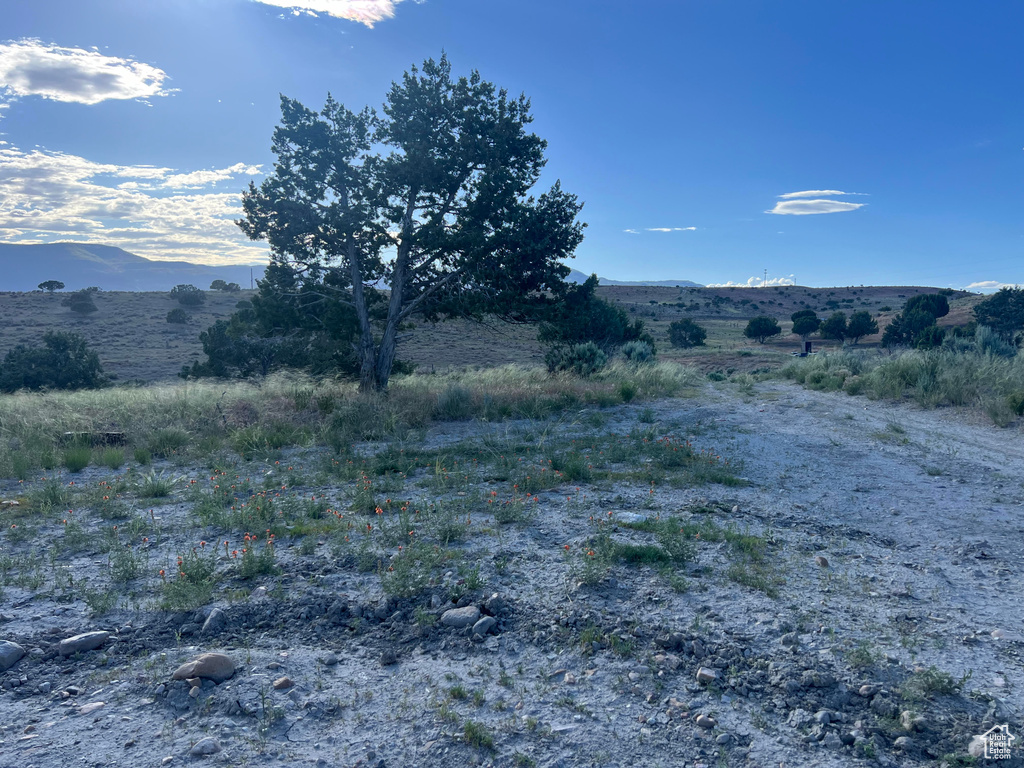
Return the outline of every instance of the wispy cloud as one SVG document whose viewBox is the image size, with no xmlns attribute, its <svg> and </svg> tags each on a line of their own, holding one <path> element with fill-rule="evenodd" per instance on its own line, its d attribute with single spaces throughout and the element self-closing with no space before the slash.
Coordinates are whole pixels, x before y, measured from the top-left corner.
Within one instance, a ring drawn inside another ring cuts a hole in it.
<svg viewBox="0 0 1024 768">
<path fill-rule="evenodd" d="M 865 204 L 861 204 L 825 199 L 819 199 L 805 200 L 801 199 L 777 202 L 773 209 L 766 211 L 766 213 L 780 215 L 799 215 L 822 214 L 851 211 L 861 208 Z"/>
<path fill-rule="evenodd" d="M 780 202 L 776 203 L 774 207 L 764 213 L 780 215 L 802 215 L 823 214 L 852 211 L 864 207 L 864 203 L 856 203 L 827 199 L 823 196 L 830 196 L 852 195 L 863 196 L 865 193 L 850 193 L 837 190 L 805 190 L 779 195 Z"/>
<path fill-rule="evenodd" d="M 630 228 L 622 230 L 624 233 L 633 234 L 639 234 L 639 230 L 631 228 Z"/>
<path fill-rule="evenodd" d="M 344 19 L 361 23 L 371 28 L 378 22 L 392 18 L 395 14 L 395 7 L 404 0 L 254 0 L 267 5 L 288 9 L 297 14 L 303 13 L 313 15 L 323 14 L 336 18 Z M 414 0 L 418 5 L 426 0 Z"/>
<path fill-rule="evenodd" d="M 994 280 L 987 280 L 974 282 L 964 287 L 964 290 L 986 293 L 991 292 L 995 292 L 1003 288 L 1015 288 L 1020 287 L 1018 284 L 1002 282 Z"/>
<path fill-rule="evenodd" d="M 778 286 L 795 285 L 793 275 L 786 277 L 772 277 L 765 281 L 763 277 L 751 277 L 745 282 L 738 282 L 728 281 L 723 283 L 709 284 L 705 287 L 713 288 L 722 287 L 738 287 L 753 288 L 765 286 Z"/>
<path fill-rule="evenodd" d="M 780 199 L 809 198 L 814 198 L 828 196 L 847 196 L 851 195 L 862 196 L 866 196 L 866 193 L 859 193 L 847 192 L 836 190 L 806 190 L 797 192 L 787 193 L 779 196 Z"/>
<path fill-rule="evenodd" d="M 692 226 L 688 227 L 655 227 L 645 228 L 641 231 L 650 232 L 669 233 L 673 232 L 692 231 L 696 231 L 697 227 Z M 634 228 L 623 229 L 623 232 L 630 234 L 640 234 L 641 230 Z"/>
<path fill-rule="evenodd" d="M 242 215 L 240 190 L 246 177 L 259 172 L 259 166 L 239 163 L 224 169 L 179 173 L 174 169 L 143 165 L 127 166 L 94 162 L 82 157 L 43 150 L 24 151 L 9 144 L 0 148 L 0 236 L 5 242 L 24 243 L 69 240 L 118 246 L 142 256 L 159 260 L 183 259 L 210 264 L 251 263 L 266 260 L 267 247 L 248 241 L 233 222 Z M 209 190 L 178 193 L 177 189 L 195 190 L 233 177 L 232 191 Z"/>
<path fill-rule="evenodd" d="M 106 56 L 95 50 L 62 47 L 43 43 L 37 39 L 23 39 L 0 45 L 0 92 L 9 98 L 14 97 L 39 96 L 46 99 L 90 105 L 113 99 L 144 99 L 156 96 L 166 96 L 171 92 L 163 87 L 168 74 L 157 67 L 125 58 Z"/>
</svg>

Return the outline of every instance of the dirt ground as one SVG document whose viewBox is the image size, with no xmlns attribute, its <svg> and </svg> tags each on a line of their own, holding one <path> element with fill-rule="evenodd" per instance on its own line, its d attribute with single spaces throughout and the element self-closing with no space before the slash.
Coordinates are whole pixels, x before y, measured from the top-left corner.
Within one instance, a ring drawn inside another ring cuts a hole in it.
<svg viewBox="0 0 1024 768">
<path fill-rule="evenodd" d="M 675 483 L 671 472 L 651 487 L 626 480 L 576 481 L 536 491 L 532 515 L 517 524 L 499 526 L 485 502 L 495 481 L 482 478 L 444 493 L 479 500 L 470 537 L 461 545 L 476 570 L 453 569 L 418 597 L 398 600 L 381 592 L 381 579 L 320 547 L 303 554 L 295 541 L 278 556 L 282 569 L 186 614 L 122 607 L 96 617 L 79 597 L 7 583 L 0 606 L 0 641 L 16 642 L 27 654 L 0 676 L 0 767 L 5 768 L 138 765 L 397 766 L 911 766 L 989 764 L 969 756 L 973 737 L 1001 724 L 1019 736 L 1024 698 L 1024 553 L 1021 549 L 1024 451 L 1019 428 L 1000 430 L 965 413 L 889 405 L 772 382 L 742 389 L 726 382 L 707 385 L 699 396 L 591 410 L 545 422 L 440 424 L 401 447 L 434 452 L 475 447 L 486 453 L 562 440 L 579 445 L 649 429 L 652 439 L 677 438 L 728 460 L 745 485 Z M 652 541 L 643 525 L 669 519 L 735 535 L 710 541 L 694 536 L 695 556 L 670 576 L 653 565 L 619 563 L 590 585 L 577 567 L 599 528 L 620 543 Z M 238 669 L 220 685 L 170 680 L 178 665 L 206 652 L 225 653 Z M 58 641 L 96 629 L 112 633 L 99 649 L 61 656 Z M 105 556 L 89 551 L 63 563 L 81 578 L 99 579 Z M 190 497 L 178 490 L 153 520 L 187 519 Z M 747 561 L 728 542 L 754 536 L 770 555 L 765 562 Z M 453 610 L 496 621 L 480 632 L 453 627 Z M 239 471 L 275 480 L 278 465 L 249 462 Z M 341 500 L 344 489 L 308 485 L 291 490 Z M 7 540 L 0 557 L 24 558 L 39 550 Z M 74 481 L 95 484 L 107 470 L 88 469 Z M 202 480 L 208 468 L 166 467 Z M 285 461 L 312 463 L 316 457 L 298 451 Z M 370 457 L 384 446 L 366 444 L 359 451 Z M 1015 746 L 1006 766 L 1023 764 Z M 6 499 L 26 491 L 10 482 Z"/>
</svg>

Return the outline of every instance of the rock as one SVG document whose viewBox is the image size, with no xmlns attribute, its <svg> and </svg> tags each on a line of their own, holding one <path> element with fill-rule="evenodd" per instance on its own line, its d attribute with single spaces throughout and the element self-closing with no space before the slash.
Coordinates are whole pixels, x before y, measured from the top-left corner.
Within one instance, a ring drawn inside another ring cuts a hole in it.
<svg viewBox="0 0 1024 768">
<path fill-rule="evenodd" d="M 986 739 L 982 736 L 974 735 L 968 747 L 968 754 L 973 757 L 979 759 L 983 758 L 986 750 Z"/>
<path fill-rule="evenodd" d="M 97 649 L 106 643 L 110 637 L 110 633 L 105 631 L 95 631 L 74 636 L 61 641 L 58 645 L 58 653 L 62 656 L 70 656 L 80 652 L 86 652 Z"/>
<path fill-rule="evenodd" d="M 829 561 L 823 556 L 815 556 L 815 562 L 819 567 L 824 568 L 829 568 Z"/>
<path fill-rule="evenodd" d="M 1001 639 L 1006 636 L 1006 632 L 1001 629 L 996 629 L 991 632 L 991 636 L 995 639 Z"/>
<path fill-rule="evenodd" d="M 484 616 L 477 621 L 473 626 L 473 633 L 485 636 L 495 628 L 497 624 L 496 619 L 491 616 Z"/>
<path fill-rule="evenodd" d="M 911 732 L 924 730 L 926 723 L 925 718 L 910 711 L 906 710 L 901 713 L 900 718 L 901 726 L 906 730 Z"/>
<path fill-rule="evenodd" d="M 39 684 L 38 689 L 40 693 L 45 694 L 49 693 L 52 687 L 50 682 L 44 682 Z"/>
<path fill-rule="evenodd" d="M 483 608 L 486 613 L 495 617 L 503 615 L 507 608 L 506 601 L 497 593 L 493 593 L 484 603 Z"/>
<path fill-rule="evenodd" d="M 714 682 L 718 679 L 718 672 L 712 669 L 704 667 L 700 667 L 695 675 L 698 682 L 708 684 Z"/>
<path fill-rule="evenodd" d="M 858 694 L 863 697 L 868 698 L 872 697 L 880 691 L 879 686 L 875 685 L 865 684 L 860 687 Z"/>
<path fill-rule="evenodd" d="M 339 663 L 339 659 L 335 653 L 331 652 L 321 659 L 322 663 L 329 667 L 333 667 Z"/>
<path fill-rule="evenodd" d="M 842 739 L 834 732 L 828 732 L 825 736 L 823 740 L 825 746 L 831 749 L 838 749 L 842 747 L 844 743 Z M 850 742 L 852 744 L 852 738 Z"/>
<path fill-rule="evenodd" d="M 731 734 L 727 733 L 721 733 L 716 738 L 716 743 L 723 746 L 731 743 L 732 739 Z"/>
<path fill-rule="evenodd" d="M 277 679 L 273 681 L 272 685 L 275 690 L 285 690 L 290 688 L 294 686 L 294 682 L 288 677 L 284 676 Z"/>
<path fill-rule="evenodd" d="M 197 699 L 201 693 L 201 688 L 198 686 L 192 686 L 189 691 L 189 698 Z"/>
<path fill-rule="evenodd" d="M 0 644 L 0 672 L 6 671 L 16 664 L 25 654 L 25 650 L 19 645 L 13 642 L 3 641 Z"/>
<path fill-rule="evenodd" d="M 205 621 L 202 627 L 202 633 L 207 634 L 215 634 L 223 630 L 226 626 L 228 622 L 228 616 L 224 611 L 219 608 L 214 608 Z"/>
<path fill-rule="evenodd" d="M 196 757 L 212 755 L 221 752 L 221 747 L 218 741 L 210 736 L 199 741 L 190 749 L 189 754 Z"/>
<path fill-rule="evenodd" d="M 870 706 L 871 710 L 881 717 L 886 718 L 895 718 L 898 713 L 898 708 L 892 700 L 882 695 L 876 695 L 872 700 Z"/>
<path fill-rule="evenodd" d="M 780 637 L 780 643 L 785 646 L 795 647 L 799 645 L 799 638 L 797 634 L 793 632 L 789 632 Z"/>
<path fill-rule="evenodd" d="M 394 649 L 390 648 L 386 648 L 381 655 L 380 662 L 382 666 L 392 666 L 398 663 L 398 658 Z"/>
<path fill-rule="evenodd" d="M 441 619 L 441 623 L 445 626 L 456 628 L 472 627 L 480 618 L 480 609 L 474 605 L 459 608 L 449 609 L 442 614 Z"/>
<path fill-rule="evenodd" d="M 814 719 L 817 723 L 826 725 L 830 723 L 832 719 L 830 711 L 825 710 L 820 710 L 814 715 Z"/>
<path fill-rule="evenodd" d="M 717 724 L 715 720 L 708 716 L 703 714 L 699 714 L 695 721 L 698 726 L 705 729 L 712 729 Z"/>
<path fill-rule="evenodd" d="M 614 517 L 615 521 L 627 524 L 636 524 L 645 522 L 648 520 L 648 516 L 644 514 L 631 512 L 623 512 L 625 511 L 616 513 Z"/>
<path fill-rule="evenodd" d="M 205 653 L 194 660 L 180 666 L 172 675 L 172 680 L 185 680 L 196 677 L 210 680 L 219 684 L 229 679 L 234 675 L 235 669 L 234 663 L 228 656 L 218 653 Z"/>
<path fill-rule="evenodd" d="M 80 715 L 89 715 L 105 706 L 105 702 L 99 701 L 87 704 L 81 707 L 78 711 Z"/>
<path fill-rule="evenodd" d="M 894 741 L 894 747 L 901 750 L 906 751 L 912 749 L 915 744 L 913 739 L 907 736 L 901 736 Z"/>
</svg>

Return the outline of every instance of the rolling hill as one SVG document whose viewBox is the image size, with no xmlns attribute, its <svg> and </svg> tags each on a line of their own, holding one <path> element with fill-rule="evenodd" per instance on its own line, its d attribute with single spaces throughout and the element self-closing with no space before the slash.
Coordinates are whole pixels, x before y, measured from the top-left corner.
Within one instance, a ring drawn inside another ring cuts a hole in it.
<svg viewBox="0 0 1024 768">
<path fill-rule="evenodd" d="M 599 276 L 599 285 L 604 286 L 646 286 L 669 287 L 703 287 L 702 285 L 688 280 L 659 280 L 624 281 L 611 279 Z M 573 283 L 583 283 L 591 276 L 575 269 L 574 268 L 566 278 L 566 282 Z"/>
<path fill-rule="evenodd" d="M 91 244 L 69 243 L 41 244 L 0 244 L 0 291 L 34 291 L 41 282 L 52 279 L 64 282 L 68 291 L 95 285 L 105 291 L 165 291 L 185 282 L 206 289 L 215 278 L 235 282 L 247 289 L 250 285 L 250 266 L 230 266 L 216 267 L 183 262 L 161 262 L 149 260 L 115 247 Z M 263 267 L 252 267 L 252 277 L 259 280 L 262 275 Z"/>
</svg>

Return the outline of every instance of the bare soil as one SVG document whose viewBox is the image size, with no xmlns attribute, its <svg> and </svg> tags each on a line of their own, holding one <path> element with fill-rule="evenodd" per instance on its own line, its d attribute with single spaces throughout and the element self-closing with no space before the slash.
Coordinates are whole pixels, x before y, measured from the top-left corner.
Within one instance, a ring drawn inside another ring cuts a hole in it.
<svg viewBox="0 0 1024 768">
<path fill-rule="evenodd" d="M 0 677 L 0 766 L 244 765 L 413 766 L 740 766 L 967 765 L 972 737 L 1002 723 L 1019 735 L 1024 700 L 1021 511 L 1024 453 L 1018 429 L 999 430 L 964 412 L 919 410 L 769 383 L 744 391 L 722 382 L 693 397 L 589 411 L 547 422 L 443 424 L 401 443 L 401 450 L 431 452 L 437 464 L 381 480 L 395 499 L 415 493 L 470 509 L 460 559 L 413 598 L 389 597 L 380 586 L 402 555 L 395 549 L 380 573 L 359 568 L 358 549 L 333 552 L 324 539 L 304 549 L 299 535 L 280 536 L 277 574 L 224 582 L 209 605 L 187 612 L 164 612 L 146 598 L 132 611 L 129 582 L 115 610 L 94 617 L 78 591 L 12 578 L 46 559 L 48 542 L 61 537 L 60 524 L 41 524 L 31 541 L 7 539 L 0 639 L 19 643 L 28 654 Z M 616 465 L 598 480 L 555 483 L 536 491 L 521 522 L 500 525 L 488 498 L 505 498 L 511 478 L 483 467 L 507 466 L 503 448 L 529 462 L 566 447 L 609 446 L 644 434 L 688 440 L 695 450 L 726 458 L 746 485 L 694 485 L 668 470 L 652 485 L 635 481 L 635 466 Z M 328 456 L 311 449 L 233 466 L 232 472 L 301 498 L 319 494 L 359 522 L 382 528 L 399 520 L 393 504 L 382 514 L 351 512 L 352 484 L 313 481 Z M 601 534 L 622 545 L 656 543 L 646 527 L 668 519 L 709 532 L 692 538 L 693 558 L 669 569 L 619 562 L 598 579 L 587 579 L 587 553 Z M 166 504 L 156 506 L 145 551 L 150 570 L 211 533 L 189 525 L 197 486 L 208 492 L 209 466 L 165 466 L 184 477 Z M 239 669 L 227 683 L 195 686 L 169 678 L 180 663 L 212 650 L 230 655 Z M 108 555 L 86 550 L 41 567 L 98 585 L 108 578 Z M 497 624 L 484 636 L 444 625 L 442 615 L 459 606 L 492 614 Z M 64 658 L 55 651 L 59 640 L 97 628 L 113 632 L 103 648 Z M 60 481 L 92 486 L 115 473 L 90 469 Z M 86 506 L 75 512 L 90 531 L 111 526 Z M 207 757 L 190 757 L 192 747 L 209 736 L 221 750 Z M 743 541 L 770 555 L 758 563 L 746 557 Z M 386 446 L 357 446 L 368 462 Z M 295 685 L 278 691 L 271 683 L 284 675 Z M 32 491 L 9 483 L 7 499 Z M 223 612 L 203 630 L 214 606 Z"/>
</svg>

